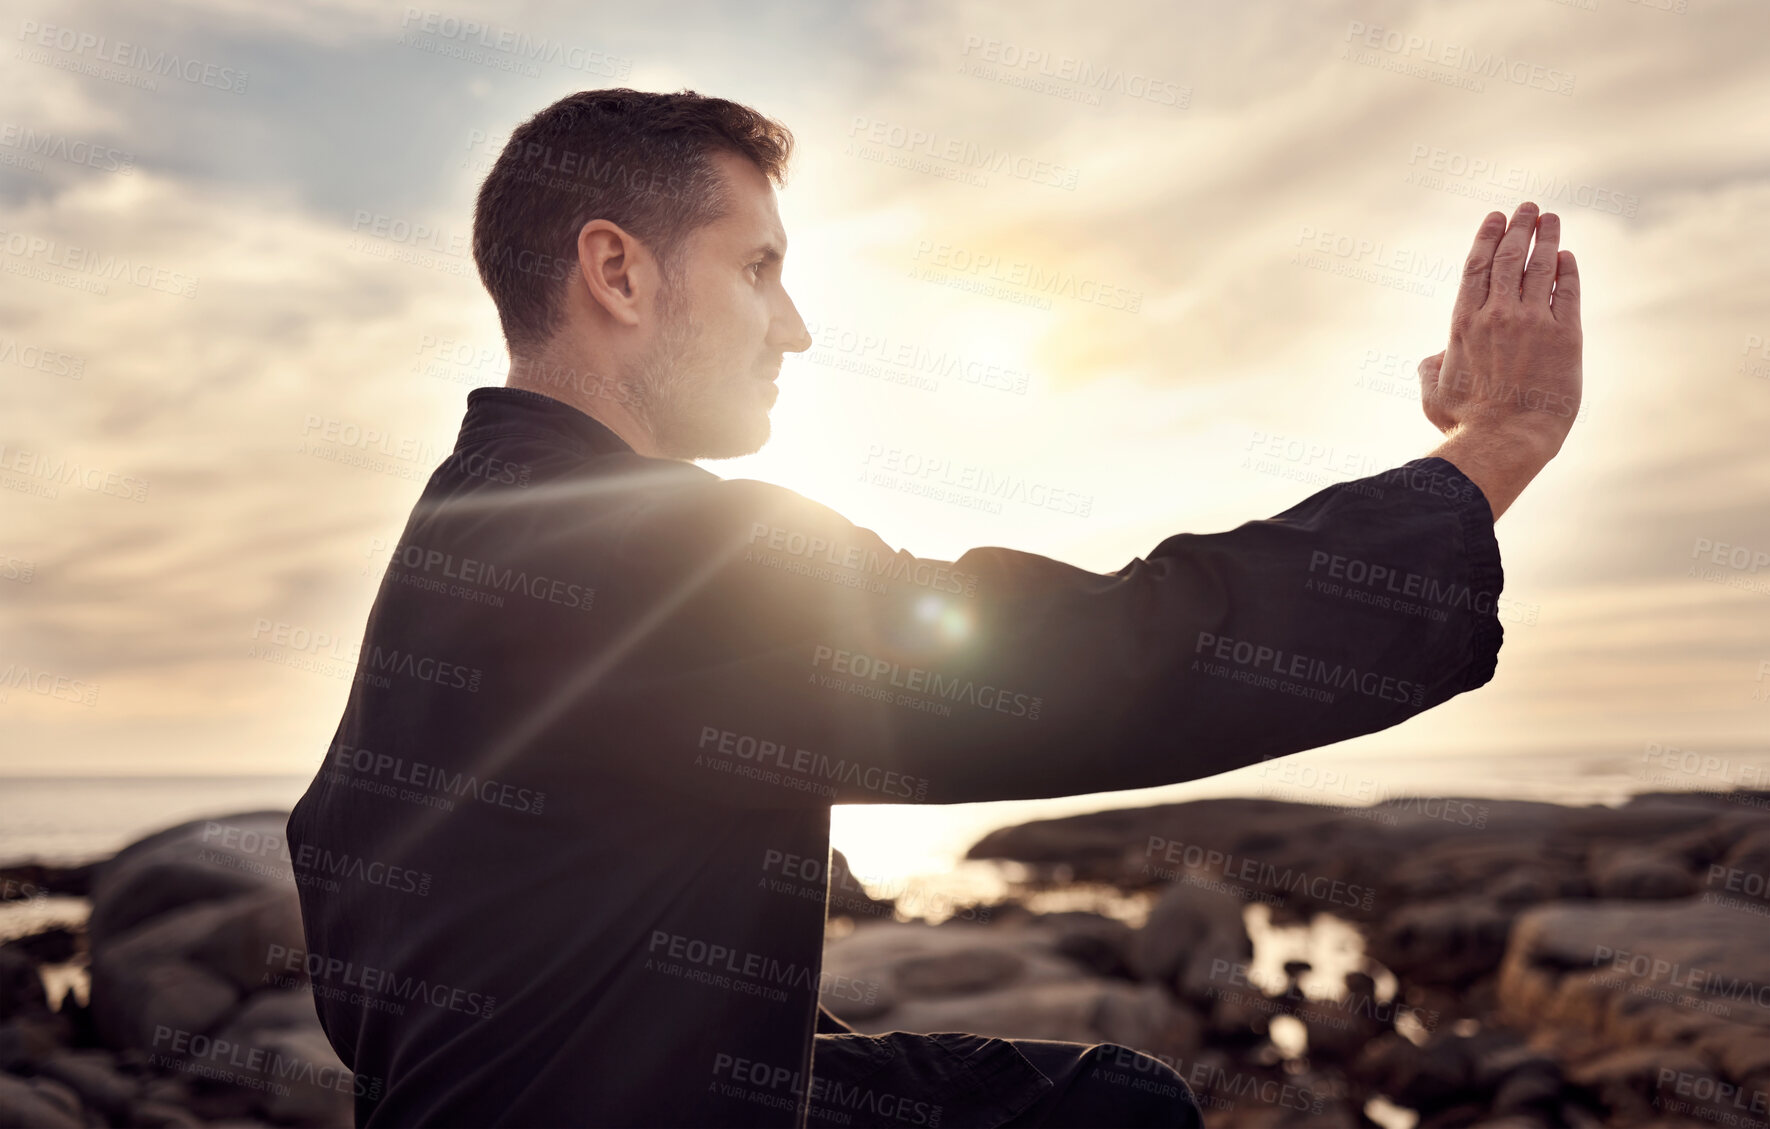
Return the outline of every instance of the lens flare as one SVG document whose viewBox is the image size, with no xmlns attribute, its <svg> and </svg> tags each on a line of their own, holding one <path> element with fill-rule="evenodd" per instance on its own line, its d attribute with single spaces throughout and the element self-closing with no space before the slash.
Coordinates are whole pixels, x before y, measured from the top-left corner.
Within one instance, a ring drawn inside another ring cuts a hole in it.
<svg viewBox="0 0 1770 1129">
<path fill-rule="evenodd" d="M 918 602 L 916 609 L 917 618 L 932 627 L 943 642 L 958 643 L 969 637 L 972 629 L 971 616 L 967 610 L 930 593 Z"/>
</svg>

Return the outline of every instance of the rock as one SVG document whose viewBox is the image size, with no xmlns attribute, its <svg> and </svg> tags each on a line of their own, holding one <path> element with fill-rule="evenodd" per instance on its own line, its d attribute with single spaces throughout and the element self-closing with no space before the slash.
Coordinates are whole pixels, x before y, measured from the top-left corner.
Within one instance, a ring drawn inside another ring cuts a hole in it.
<svg viewBox="0 0 1770 1129">
<path fill-rule="evenodd" d="M 172 1040 L 211 1033 L 241 999 L 264 988 L 268 955 L 279 946 L 290 951 L 304 946 L 297 892 L 283 857 L 284 812 L 263 812 L 181 824 L 131 845 L 99 869 L 93 881 L 93 910 L 89 928 L 91 947 L 91 1007 L 98 1035 L 108 1047 L 163 1049 Z"/>
<path fill-rule="evenodd" d="M 93 949 L 163 913 L 198 903 L 224 900 L 277 885 L 295 891 L 283 844 L 288 812 L 265 811 L 187 822 L 137 841 L 97 868 L 91 883 L 92 910 L 86 929 Z"/>
<path fill-rule="evenodd" d="M 37 1062 L 58 1050 L 58 1025 L 52 1017 L 41 1015 L 29 1015 L 0 1023 L 0 1071 L 27 1072 Z"/>
<path fill-rule="evenodd" d="M 55 1014 L 59 1039 L 72 1045 L 95 1046 L 101 1044 L 89 1004 L 82 1003 L 73 987 L 69 985 Z"/>
<path fill-rule="evenodd" d="M 1559 1026 L 1597 1037 L 1603 1045 L 1620 1049 L 1680 1029 L 1694 1037 L 1700 1030 L 1731 1024 L 1759 1030 L 1770 1026 L 1769 995 L 1752 989 L 1770 984 L 1770 946 L 1764 945 L 1765 918 L 1699 900 L 1566 903 L 1532 908 L 1517 918 L 1498 983 L 1504 1019 L 1520 1027 Z"/>
<path fill-rule="evenodd" d="M 1664 902 L 1604 902 L 1536 907 L 1519 918 L 1498 980 L 1502 1017 L 1581 1057 L 1567 1074 L 1607 1108 L 1614 1123 L 1694 1113 L 1669 1102 L 1689 1103 L 1684 1095 L 1669 1098 L 1659 1086 L 1666 1070 L 1674 1081 L 1697 1079 L 1710 1088 L 1725 1086 L 1747 1092 L 1770 1083 L 1770 947 L 1764 946 L 1764 918 L 1697 899 Z"/>
<path fill-rule="evenodd" d="M 30 1085 L 38 1094 L 72 1116 L 77 1117 L 89 1125 L 96 1121 L 103 1122 L 103 1118 L 82 1103 L 80 1096 L 72 1087 L 63 1082 L 53 1078 L 38 1076 L 30 1079 Z"/>
<path fill-rule="evenodd" d="M 1375 982 L 1366 973 L 1352 972 L 1344 976 L 1344 994 L 1340 998 L 1328 1000 L 1301 998 L 1295 1000 L 1293 1013 L 1305 1025 L 1308 1038 L 1308 1056 L 1313 1063 L 1352 1061 L 1365 1046 L 1392 1029 L 1397 1007 L 1397 1001 L 1377 1001 Z"/>
<path fill-rule="evenodd" d="M 1179 882 L 1172 884 L 1153 907 L 1143 926 L 1130 937 L 1129 963 L 1140 979 L 1166 985 L 1183 999 L 1196 1002 L 1209 1001 L 1237 965 L 1245 968 L 1252 956 L 1252 945 L 1242 921 L 1242 901 L 1207 888 Z"/>
<path fill-rule="evenodd" d="M 157 916 L 136 929 L 97 948 L 92 963 L 91 1002 L 98 1034 L 112 1048 L 157 1047 L 167 1032 L 205 1033 L 233 1007 L 242 993 L 234 983 L 197 963 L 189 955 L 205 943 L 220 924 L 237 917 L 231 904 L 207 902 Z"/>
<path fill-rule="evenodd" d="M 1265 1041 L 1269 1033 L 1269 1020 L 1282 1012 L 1260 992 L 1249 986 L 1230 983 L 1226 986 L 1214 986 L 1207 991 L 1209 1005 L 1205 1012 L 1208 1041 L 1213 1045 L 1233 1046 L 1246 1051 Z"/>
<path fill-rule="evenodd" d="M 1165 990 L 1153 985 L 1136 985 L 1113 981 L 1095 982 L 1100 991 L 1090 1023 L 1099 1039 L 1171 1058 L 1188 1056 L 1196 1052 L 1202 1041 L 1202 1022 L 1189 1008 L 1175 1002 Z"/>
<path fill-rule="evenodd" d="M 200 1129 L 205 1124 L 182 1107 L 168 1103 L 149 1101 L 138 1101 L 131 1108 L 127 1124 L 145 1129 Z"/>
<path fill-rule="evenodd" d="M 1492 1113 L 1502 1117 L 1526 1117 L 1538 1114 L 1546 1124 L 1564 1088 L 1560 1072 L 1552 1067 L 1544 1068 L 1533 1067 L 1510 1074 L 1493 1090 Z"/>
<path fill-rule="evenodd" d="M 1470 1063 L 1453 1040 L 1435 1036 L 1424 1046 L 1418 1046 L 1400 1035 L 1391 1033 L 1377 1038 L 1361 1053 L 1354 1066 L 1355 1073 L 1373 1090 L 1383 1094 L 1396 1103 L 1427 1113 L 1450 1107 L 1462 1099 L 1470 1089 Z"/>
<path fill-rule="evenodd" d="M 31 935 L 6 942 L 5 948 L 17 949 L 39 964 L 54 964 L 63 963 L 73 959 L 79 948 L 78 937 L 66 927 L 56 926 Z"/>
<path fill-rule="evenodd" d="M 97 864 L 69 866 L 28 861 L 0 866 L 0 902 L 50 896 L 84 897 L 88 895 L 91 880 Z"/>
<path fill-rule="evenodd" d="M 1689 869 L 1700 870 L 1724 858 L 1741 839 L 1761 829 L 1770 828 L 1770 815 L 1758 812 L 1740 811 L 1719 814 L 1700 826 L 1681 834 L 1676 834 L 1660 839 L 1655 845 L 1659 850 L 1680 860 Z"/>
<path fill-rule="evenodd" d="M 1428 1116 L 1423 1116 L 1416 1125 L 1416 1129 L 1466 1129 L 1477 1124 L 1487 1111 L 1484 1103 L 1467 1102 L 1460 1105 L 1441 1108 Z"/>
<path fill-rule="evenodd" d="M 1495 970 L 1503 958 L 1514 915 L 1488 898 L 1474 895 L 1403 906 L 1385 921 L 1371 944 L 1374 956 L 1401 977 L 1426 984 L 1464 985 Z"/>
<path fill-rule="evenodd" d="M 268 1119 L 277 1124 L 322 1126 L 347 1125 L 354 1123 L 353 1075 L 337 1058 L 312 1012 L 309 1000 L 307 1020 L 290 1025 L 282 1022 L 289 1010 L 283 1000 L 277 1000 L 254 1016 L 250 1005 L 218 1037 L 235 1043 L 240 1049 L 232 1061 L 263 1062 L 263 1067 L 255 1072 L 232 1064 L 228 1068 L 241 1075 L 257 1074 L 267 1085 L 252 1091 L 258 1108 Z M 299 993 L 279 992 L 260 994 L 279 997 L 303 996 Z"/>
<path fill-rule="evenodd" d="M 858 930 L 825 946 L 823 967 L 832 985 L 838 977 L 874 987 L 868 999 L 855 1000 L 853 991 L 826 991 L 821 1001 L 833 1014 L 852 1023 L 885 1014 L 901 1000 L 953 990 L 967 983 L 1001 983 L 1011 960 L 1016 961 L 1010 983 L 1016 986 L 1086 978 L 1084 970 L 1051 950 L 1048 935 L 1022 926 L 927 925 L 916 923 L 882 922 Z M 899 969 L 910 968 L 909 984 L 900 983 Z"/>
<path fill-rule="evenodd" d="M 1594 890 L 1599 898 L 1626 898 L 1655 899 L 1688 897 L 1697 890 L 1697 882 L 1679 859 L 1653 847 L 1624 847 L 1619 849 L 1595 851 L 1590 865 Z"/>
<path fill-rule="evenodd" d="M 127 1119 L 129 1107 L 138 1095 L 138 1084 L 116 1070 L 107 1051 L 64 1051 L 50 1056 L 37 1064 L 38 1075 L 60 1082 L 76 1093 L 84 1104 L 100 1112 L 113 1122 L 121 1122 Z"/>
<path fill-rule="evenodd" d="M 1482 892 L 1497 905 L 1512 910 L 1525 905 L 1564 898 L 1589 896 L 1589 885 L 1583 878 L 1569 871 L 1531 862 L 1510 869 L 1488 881 Z"/>
<path fill-rule="evenodd" d="M 1445 1031 L 1435 1032 L 1420 1046 L 1397 1034 L 1385 1034 L 1374 1040 L 1355 1063 L 1354 1074 L 1368 1090 L 1384 1094 L 1394 1102 L 1421 1111 L 1423 1125 L 1475 1124 L 1494 1106 L 1495 1112 L 1530 1115 L 1547 1113 L 1542 1104 L 1560 1098 L 1559 1072 L 1551 1061 L 1522 1042 L 1516 1033 L 1500 1029 L 1482 1029 L 1466 1035 Z M 1506 1093 L 1507 1106 L 1503 1110 L 1494 1105 L 1500 1093 Z"/>
<path fill-rule="evenodd" d="M 918 998 L 970 994 L 998 988 L 1016 980 L 1025 968 L 1025 959 L 1012 952 L 980 946 L 951 952 L 907 957 L 895 967 L 896 987 L 903 998 Z"/>
<path fill-rule="evenodd" d="M 8 945 L 0 946 L 0 1015 L 9 1018 L 31 1014 L 47 1014 L 50 1010 L 44 984 L 36 962 L 24 950 Z"/>
<path fill-rule="evenodd" d="M 265 990 L 252 995 L 230 1019 L 224 1036 L 242 1041 L 254 1033 L 262 1031 L 320 1029 L 314 1000 L 310 992 L 305 990 Z"/>
<path fill-rule="evenodd" d="M 287 950 L 300 950 L 305 945 L 298 899 L 293 888 L 279 886 L 256 891 L 225 903 L 225 912 L 216 918 L 209 934 L 188 950 L 188 959 L 246 993 L 263 986 L 266 971 L 272 967 L 265 958 L 275 945 Z"/>
<path fill-rule="evenodd" d="M 1422 843 L 1416 850 L 1397 858 L 1384 878 L 1385 905 L 1391 909 L 1421 901 L 1467 896 L 1483 890 L 1504 892 L 1513 898 L 1528 890 L 1534 900 L 1588 895 L 1590 887 L 1584 875 L 1581 850 L 1552 842 L 1541 828 L 1523 835 L 1455 836 Z"/>
<path fill-rule="evenodd" d="M 77 1111 L 70 1113 L 66 1107 L 43 1089 L 10 1074 L 0 1073 L 0 1127 L 7 1129 L 84 1129 L 85 1123 Z"/>
<path fill-rule="evenodd" d="M 1744 1028 L 1738 1025 L 1714 1026 L 1698 1037 L 1694 1044 L 1697 1050 L 1716 1063 L 1727 1077 L 1738 1079 L 1745 1085 L 1759 1079 L 1761 1083 L 1770 1083 L 1770 1031 Z M 1770 1084 L 1761 1084 L 1756 1087 L 1762 1089 L 1770 1102 Z"/>
<path fill-rule="evenodd" d="M 202 1039 L 168 1040 L 156 1053 L 162 1073 L 132 1096 L 135 1124 L 150 1119 L 143 1106 L 166 1124 L 191 1124 L 173 1117 L 188 1105 L 199 1121 L 238 1120 L 256 1114 L 278 1125 L 344 1126 L 353 1123 L 354 1080 L 325 1039 L 308 992 L 271 989 L 252 994 L 221 1027 Z M 184 1085 L 187 1078 L 196 1079 L 194 1093 Z M 187 1065 L 197 1073 L 179 1072 Z"/>
<path fill-rule="evenodd" d="M 848 917 L 862 921 L 871 920 L 891 921 L 897 908 L 894 898 L 875 898 L 854 874 L 846 858 L 840 850 L 832 848 L 828 887 L 828 913 L 831 918 Z"/>
<path fill-rule="evenodd" d="M 1134 930 L 1125 922 L 1096 913 L 1080 911 L 1041 914 L 1027 923 L 1029 928 L 1047 937 L 1052 950 L 1069 959 L 1096 975 L 1122 979 L 1137 979 L 1130 962 L 1129 949 Z"/>
<path fill-rule="evenodd" d="M 186 1076 L 181 1074 L 175 1075 L 148 1075 L 142 1086 L 141 1101 L 154 1104 L 169 1105 L 181 1108 L 186 1106 L 190 1097 L 190 1085 Z"/>
<path fill-rule="evenodd" d="M 1759 883 L 1770 881 L 1770 824 L 1760 824 L 1737 840 L 1721 861 L 1725 868 L 1746 875 L 1756 875 Z M 1763 898 L 1770 895 L 1758 885 L 1758 897 Z"/>
<path fill-rule="evenodd" d="M 1471 1046 L 1472 1060 L 1471 1083 L 1477 1090 L 1493 1090 L 1515 1075 L 1546 1073 L 1558 1077 L 1562 1072 L 1554 1059 L 1508 1032 L 1499 1028 L 1478 1033 Z"/>
<path fill-rule="evenodd" d="M 1663 1071 L 1671 1071 L 1673 1076 L 1709 1077 L 1710 1067 L 1702 1057 L 1686 1049 L 1673 1047 L 1634 1047 L 1612 1052 L 1576 1066 L 1569 1071 L 1569 1080 L 1590 1091 L 1599 1102 L 1611 1111 L 1612 1119 L 1620 1124 L 1646 1121 L 1667 1115 L 1659 1083 Z"/>
</svg>

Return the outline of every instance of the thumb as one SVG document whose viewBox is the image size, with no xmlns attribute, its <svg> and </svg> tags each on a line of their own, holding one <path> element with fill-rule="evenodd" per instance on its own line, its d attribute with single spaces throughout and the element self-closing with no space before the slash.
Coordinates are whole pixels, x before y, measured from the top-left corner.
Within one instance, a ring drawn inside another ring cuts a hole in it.
<svg viewBox="0 0 1770 1129">
<path fill-rule="evenodd" d="M 1446 353 L 1442 351 L 1436 354 L 1425 357 L 1418 366 L 1423 400 L 1429 401 L 1435 397 L 1439 376 Z"/>
</svg>

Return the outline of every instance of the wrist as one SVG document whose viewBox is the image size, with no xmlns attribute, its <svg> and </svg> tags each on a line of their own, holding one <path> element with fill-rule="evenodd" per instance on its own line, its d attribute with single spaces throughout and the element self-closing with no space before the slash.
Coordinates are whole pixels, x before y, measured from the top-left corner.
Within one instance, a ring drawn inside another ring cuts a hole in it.
<svg viewBox="0 0 1770 1129">
<path fill-rule="evenodd" d="M 1537 429 L 1501 426 L 1461 425 L 1447 434 L 1445 441 L 1430 454 L 1451 463 L 1477 486 L 1487 500 L 1496 522 L 1560 448 L 1560 438 Z"/>
<path fill-rule="evenodd" d="M 1534 462 L 1538 470 L 1557 455 L 1570 429 L 1559 420 L 1534 413 L 1508 413 L 1501 416 L 1464 418 L 1444 433 L 1447 442 L 1456 442 L 1461 446 L 1481 447 L 1499 457 L 1511 458 L 1523 463 Z"/>
</svg>

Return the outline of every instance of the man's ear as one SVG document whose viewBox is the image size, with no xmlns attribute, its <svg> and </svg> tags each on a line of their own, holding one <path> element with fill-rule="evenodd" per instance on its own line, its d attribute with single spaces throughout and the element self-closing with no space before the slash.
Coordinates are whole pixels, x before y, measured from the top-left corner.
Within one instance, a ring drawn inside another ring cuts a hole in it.
<svg viewBox="0 0 1770 1129">
<path fill-rule="evenodd" d="M 579 275 L 592 300 L 622 325 L 635 326 L 640 322 L 640 310 L 655 290 L 659 279 L 655 261 L 643 244 L 612 221 L 596 218 L 580 228 L 577 244 Z"/>
</svg>

